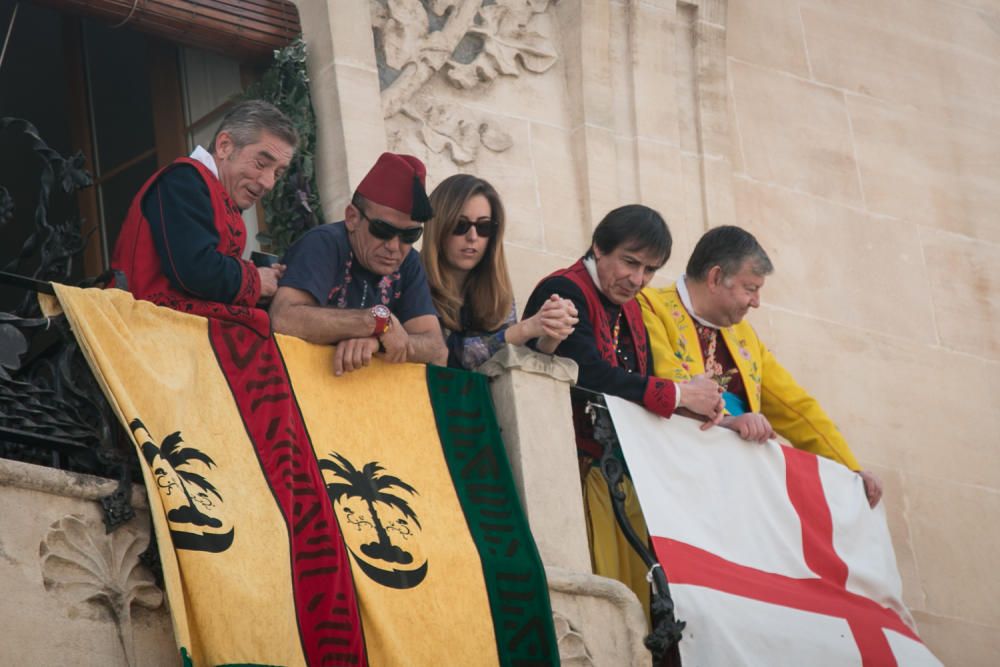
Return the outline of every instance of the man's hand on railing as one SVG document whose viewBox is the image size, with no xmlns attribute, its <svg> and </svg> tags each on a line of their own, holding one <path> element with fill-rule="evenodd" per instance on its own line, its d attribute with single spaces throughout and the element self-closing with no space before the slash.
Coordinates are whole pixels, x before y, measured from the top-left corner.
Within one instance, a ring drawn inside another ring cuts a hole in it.
<svg viewBox="0 0 1000 667">
<path fill-rule="evenodd" d="M 736 416 L 724 416 L 720 425 L 736 432 L 742 439 L 758 443 L 762 443 L 777 436 L 766 417 L 759 413 L 746 413 Z"/>
</svg>

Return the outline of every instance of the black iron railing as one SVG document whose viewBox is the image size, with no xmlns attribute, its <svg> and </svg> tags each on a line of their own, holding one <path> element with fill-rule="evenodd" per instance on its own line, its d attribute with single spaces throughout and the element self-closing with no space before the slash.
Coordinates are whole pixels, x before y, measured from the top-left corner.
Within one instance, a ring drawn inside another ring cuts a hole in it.
<svg viewBox="0 0 1000 667">
<path fill-rule="evenodd" d="M 628 518 L 625 507 L 626 496 L 621 484 L 627 472 L 625 466 L 615 453 L 620 450 L 618 437 L 603 395 L 578 387 L 573 387 L 571 391 L 573 400 L 584 406 L 593 426 L 593 438 L 604 448 L 599 464 L 602 475 L 607 484 L 616 521 L 629 544 L 639 556 L 647 568 L 647 579 L 652 584 L 651 601 L 652 630 L 643 641 L 652 654 L 654 665 L 680 665 L 678 646 L 686 623 L 677 619 L 666 575 L 648 543 L 639 537 Z"/>
</svg>

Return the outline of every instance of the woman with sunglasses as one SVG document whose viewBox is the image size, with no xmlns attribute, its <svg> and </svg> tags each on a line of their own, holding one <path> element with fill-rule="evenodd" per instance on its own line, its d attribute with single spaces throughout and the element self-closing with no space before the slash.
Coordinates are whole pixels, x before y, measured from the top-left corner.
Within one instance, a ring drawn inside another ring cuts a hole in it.
<svg viewBox="0 0 1000 667">
<path fill-rule="evenodd" d="M 506 343 L 520 345 L 537 338 L 539 351 L 550 353 L 572 332 L 577 321 L 575 305 L 554 295 L 534 316 L 521 322 L 517 321 L 512 288 L 503 250 L 504 210 L 496 190 L 485 180 L 466 174 L 457 174 L 446 179 L 429 195 L 434 215 L 425 225 L 421 257 L 449 351 L 448 366 L 473 370 L 487 360 Z"/>
</svg>

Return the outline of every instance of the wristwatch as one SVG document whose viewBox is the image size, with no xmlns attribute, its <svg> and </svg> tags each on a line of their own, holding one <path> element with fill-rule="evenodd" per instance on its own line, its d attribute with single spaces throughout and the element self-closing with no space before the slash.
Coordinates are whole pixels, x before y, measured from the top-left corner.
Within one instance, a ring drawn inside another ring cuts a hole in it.
<svg viewBox="0 0 1000 667">
<path fill-rule="evenodd" d="M 370 312 L 374 319 L 374 326 L 372 336 L 376 337 L 380 337 L 390 329 L 391 325 L 391 311 L 384 305 L 379 304 L 372 307 Z"/>
</svg>

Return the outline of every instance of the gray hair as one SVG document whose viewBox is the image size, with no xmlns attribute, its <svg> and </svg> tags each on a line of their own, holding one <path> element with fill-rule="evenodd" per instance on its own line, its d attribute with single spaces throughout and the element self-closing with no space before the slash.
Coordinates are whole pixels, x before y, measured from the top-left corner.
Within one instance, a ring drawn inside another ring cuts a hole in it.
<svg viewBox="0 0 1000 667">
<path fill-rule="evenodd" d="M 707 279 L 709 271 L 715 266 L 720 266 L 724 280 L 730 278 L 739 272 L 746 261 L 750 260 L 752 272 L 758 276 L 766 276 L 773 272 L 774 267 L 766 252 L 753 235 L 740 227 L 728 225 L 713 228 L 704 234 L 698 242 L 687 264 L 686 277 L 696 281 L 703 281 Z"/>
<path fill-rule="evenodd" d="M 262 131 L 269 132 L 295 149 L 299 142 L 298 134 L 291 120 L 272 103 L 255 99 L 238 103 L 227 112 L 216 131 L 208 151 L 214 155 L 219 135 L 223 132 L 228 132 L 236 148 L 240 149 L 259 140 Z"/>
</svg>

